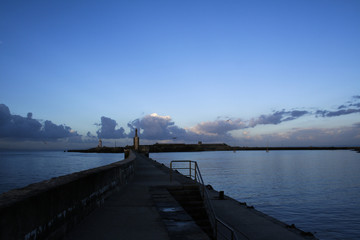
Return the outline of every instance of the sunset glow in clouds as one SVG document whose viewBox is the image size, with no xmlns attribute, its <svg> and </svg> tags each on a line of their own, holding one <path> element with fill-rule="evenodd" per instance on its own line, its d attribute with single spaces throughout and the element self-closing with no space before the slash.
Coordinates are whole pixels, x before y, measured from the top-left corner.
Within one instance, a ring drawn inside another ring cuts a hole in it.
<svg viewBox="0 0 360 240">
<path fill-rule="evenodd" d="M 140 129 L 141 144 L 160 142 L 222 142 L 238 146 L 316 146 L 360 146 L 360 1 L 221 1 L 95 1 L 91 2 L 3 1 L 0 6 L 0 149 L 45 149 L 86 148 L 96 146 L 99 137 L 108 146 L 131 144 L 135 128 Z"/>
</svg>

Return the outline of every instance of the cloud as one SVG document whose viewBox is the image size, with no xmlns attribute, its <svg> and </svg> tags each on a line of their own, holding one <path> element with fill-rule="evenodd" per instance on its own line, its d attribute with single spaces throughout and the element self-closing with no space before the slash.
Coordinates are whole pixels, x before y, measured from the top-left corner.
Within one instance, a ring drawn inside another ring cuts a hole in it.
<svg viewBox="0 0 360 240">
<path fill-rule="evenodd" d="M 314 114 L 318 117 L 334 117 L 351 114 L 356 113 L 360 113 L 360 97 L 358 94 L 357 96 L 353 96 L 351 101 L 348 102 L 348 104 L 344 104 L 339 106 L 336 111 L 324 110 L 317 110 Z"/>
<path fill-rule="evenodd" d="M 354 113 L 359 112 L 360 110 L 352 108 L 348 106 L 358 104 L 356 99 L 360 99 L 356 96 L 353 101 L 352 101 L 346 105 L 341 105 L 336 111 L 320 110 L 313 112 L 306 110 L 298 110 L 298 109 L 275 111 L 270 114 L 263 114 L 256 118 L 253 118 L 249 120 L 233 119 L 224 120 L 219 118 L 214 121 L 210 121 L 202 122 L 192 127 L 186 128 L 178 127 L 174 122 L 170 116 L 162 116 L 155 113 L 134 120 L 128 123 L 128 127 L 130 128 L 130 132 L 127 137 L 134 137 L 135 128 L 139 129 L 140 137 L 147 140 L 173 140 L 189 142 L 198 140 L 212 142 L 235 142 L 236 140 L 232 135 L 230 131 L 256 127 L 258 125 L 277 125 L 283 122 L 292 121 L 297 119 L 306 115 L 314 115 L 328 117 Z"/>
<path fill-rule="evenodd" d="M 124 129 L 125 128 L 120 127 L 119 129 L 115 129 L 117 125 L 116 121 L 110 118 L 102 116 L 101 119 L 101 123 L 96 125 L 100 126 L 100 128 L 97 132 L 97 134 L 98 138 L 109 139 L 117 139 L 126 137 L 126 135 Z"/>
<path fill-rule="evenodd" d="M 315 111 L 294 109 L 288 110 L 284 109 L 279 111 L 275 111 L 269 114 L 262 114 L 258 117 L 248 120 L 244 120 L 239 118 L 235 119 L 230 118 L 226 120 L 220 117 L 213 121 L 208 121 L 202 122 L 192 127 L 184 128 L 177 126 L 170 116 L 162 116 L 155 113 L 147 115 L 141 118 L 138 118 L 126 124 L 130 130 L 129 134 L 125 134 L 123 128 L 115 130 L 116 125 L 116 121 L 108 118 L 106 123 L 102 118 L 102 129 L 97 132 L 102 133 L 103 137 L 133 138 L 136 127 L 139 131 L 141 139 L 149 141 L 157 141 L 164 140 L 169 142 L 173 141 L 190 142 L 198 141 L 209 142 L 217 142 L 238 143 L 239 139 L 232 136 L 231 131 L 252 128 L 258 125 L 277 125 L 288 121 L 292 121 L 307 115 L 311 115 L 327 117 L 333 117 L 348 114 L 356 113 L 360 111 L 360 96 L 355 96 L 348 103 L 341 105 L 334 111 L 326 110 L 319 110 Z M 295 145 L 296 141 L 308 140 L 312 138 L 321 139 L 321 137 L 329 136 L 330 132 L 325 132 L 321 130 L 312 129 L 306 130 L 298 130 L 286 133 L 282 133 L 272 136 L 278 139 L 290 139 Z M 254 140 L 254 137 L 248 131 L 244 131 L 242 139 L 248 141 Z M 262 135 L 256 135 L 256 141 L 261 141 L 263 137 Z M 316 136 L 309 135 L 313 130 Z"/>
<path fill-rule="evenodd" d="M 25 117 L 11 114 L 9 109 L 5 104 L 0 104 L 0 140 L 5 141 L 9 139 L 17 140 L 44 141 L 52 141 L 73 143 L 96 144 L 98 137 L 109 141 L 116 139 L 125 142 L 129 142 L 134 135 L 136 127 L 139 131 L 139 134 L 144 143 L 149 144 L 156 141 L 177 142 L 195 142 L 199 141 L 208 142 L 224 142 L 239 145 L 239 136 L 235 137 L 232 131 L 239 130 L 243 130 L 240 139 L 250 144 L 261 141 L 266 137 L 271 137 L 273 141 L 276 139 L 296 145 L 296 142 L 306 144 L 306 139 L 310 142 L 317 142 L 310 139 L 324 139 L 325 142 L 333 136 L 344 137 L 346 132 L 351 140 L 357 138 L 351 138 L 352 132 L 347 129 L 342 128 L 343 133 L 337 132 L 326 131 L 319 129 L 298 129 L 283 133 L 268 135 L 260 135 L 253 136 L 250 129 L 259 125 L 278 125 L 284 122 L 292 121 L 302 117 L 312 115 L 318 117 L 334 117 L 351 114 L 356 114 L 360 112 L 360 95 L 356 95 L 351 98 L 351 100 L 331 110 L 327 109 L 310 110 L 298 109 L 285 109 L 274 111 L 269 114 L 262 114 L 257 117 L 248 120 L 239 118 L 232 119 L 228 117 L 219 117 L 213 121 L 206 121 L 199 123 L 194 126 L 185 128 L 179 127 L 170 116 L 164 116 L 154 113 L 136 119 L 128 123 L 129 132 L 127 134 L 124 128 L 118 125 L 116 120 L 103 116 L 101 118 L 101 123 L 96 124 L 99 128 L 94 135 L 89 132 L 83 137 L 69 127 L 64 125 L 58 125 L 48 120 L 42 121 L 34 119 L 31 111 Z M 359 135 L 360 122 L 353 126 L 352 125 L 351 130 Z"/>
<path fill-rule="evenodd" d="M 360 103 L 354 103 L 349 106 L 353 106 L 359 108 L 360 108 Z"/>
<path fill-rule="evenodd" d="M 240 119 L 230 120 L 232 119 L 224 120 L 218 119 L 214 121 L 209 121 L 200 123 L 193 127 L 184 129 L 174 124 L 170 116 L 161 116 L 155 113 L 152 114 L 147 115 L 140 119 L 136 119 L 128 124 L 128 126 L 131 130 L 128 136 L 133 138 L 135 128 L 139 129 L 140 137 L 147 140 L 170 140 L 186 142 L 195 142 L 199 141 L 210 142 L 226 142 L 234 140 L 229 131 L 240 129 L 247 127 L 245 123 Z"/>
<path fill-rule="evenodd" d="M 175 125 L 170 116 L 161 116 L 155 113 L 147 115 L 140 119 L 137 119 L 127 124 L 130 129 L 129 137 L 135 136 L 134 135 L 135 128 L 139 129 L 140 135 L 142 138 L 150 140 L 161 140 L 179 138 L 183 138 L 186 134 L 186 130 Z"/>
<path fill-rule="evenodd" d="M 62 138 L 74 137 L 79 135 L 69 127 L 64 125 L 57 125 L 48 120 L 44 121 L 43 125 L 40 121 L 32 118 L 33 114 L 28 112 L 27 117 L 23 117 L 18 115 L 12 115 L 8 107 L 4 104 L 0 104 L 0 138 L 5 138 L 23 140 L 56 140 Z"/>
<path fill-rule="evenodd" d="M 184 141 L 198 142 L 196 141 L 211 142 L 221 143 L 224 142 L 232 142 L 236 141 L 230 132 L 236 130 L 242 129 L 247 127 L 246 123 L 240 119 L 230 119 L 224 120 L 219 118 L 214 121 L 210 121 L 202 122 L 198 124 L 193 127 L 186 129 L 186 134 L 184 137 Z"/>
<path fill-rule="evenodd" d="M 341 110 L 335 111 L 319 110 L 316 112 L 317 116 L 328 117 L 334 117 L 339 116 L 346 115 L 354 113 L 359 113 L 360 111 L 360 109 L 343 109 Z"/>
<path fill-rule="evenodd" d="M 163 116 L 153 113 L 154 114 L 147 115 L 140 119 L 136 119 L 128 124 L 130 130 L 129 137 L 133 137 L 134 135 L 135 128 L 139 129 L 140 137 L 147 140 L 173 140 L 189 142 L 199 141 L 214 142 L 222 142 L 232 140 L 234 139 L 229 132 L 233 130 L 241 129 L 246 127 L 245 123 L 239 119 L 233 120 L 219 120 L 203 122 L 193 127 L 185 129 L 175 125 L 170 116 Z"/>
<path fill-rule="evenodd" d="M 89 131 L 88 131 L 86 135 L 88 138 L 96 138 L 96 139 L 98 138 L 94 135 Z"/>
<path fill-rule="evenodd" d="M 298 144 L 306 146 L 307 145 L 322 146 L 320 145 L 327 146 L 343 145 L 354 146 L 360 144 L 360 128 L 355 125 L 349 127 L 329 128 L 322 129 L 318 128 L 299 129 L 295 129 L 288 134 L 288 142 L 292 142 L 292 145 Z"/>
<path fill-rule="evenodd" d="M 290 111 L 281 110 L 283 111 L 276 111 L 271 114 L 265 115 L 261 115 L 257 118 L 253 119 L 251 119 L 249 123 L 249 127 L 255 127 L 256 125 L 263 124 L 263 125 L 267 124 L 271 124 L 276 125 L 281 123 L 285 121 L 289 121 L 294 120 L 306 114 L 307 114 L 311 113 L 307 111 L 294 110 Z"/>
<path fill-rule="evenodd" d="M 220 120 L 204 122 L 198 124 L 194 127 L 190 128 L 189 130 L 199 135 L 214 136 L 221 136 L 227 134 L 228 134 L 229 131 L 241 129 L 247 127 L 246 123 L 244 122 L 240 119 L 237 119 L 233 120 L 230 119 L 226 120 Z"/>
<path fill-rule="evenodd" d="M 291 146 L 358 146 L 360 143 L 360 123 L 358 123 L 348 127 L 330 128 L 294 128 L 286 132 L 275 133 L 267 134 L 262 134 L 254 136 L 248 135 L 247 134 L 240 138 L 239 140 L 243 145 L 248 146 L 263 146 L 268 145 L 272 147 Z"/>
<path fill-rule="evenodd" d="M 47 139 L 56 139 L 69 137 L 76 136 L 79 135 L 69 127 L 67 126 L 61 125 L 57 125 L 48 120 L 47 119 L 44 123 L 42 131 L 42 136 L 46 138 Z"/>
</svg>

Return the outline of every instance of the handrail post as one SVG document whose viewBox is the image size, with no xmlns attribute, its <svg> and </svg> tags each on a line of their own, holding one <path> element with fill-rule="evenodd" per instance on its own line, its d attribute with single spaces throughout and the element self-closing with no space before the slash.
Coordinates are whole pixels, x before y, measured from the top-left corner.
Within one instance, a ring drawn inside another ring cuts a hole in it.
<svg viewBox="0 0 360 240">
<path fill-rule="evenodd" d="M 170 182 L 172 182 L 172 160 L 170 163 Z"/>
<path fill-rule="evenodd" d="M 195 181 L 197 181 L 197 169 L 198 165 L 197 167 L 197 162 L 195 162 L 195 170 L 194 168 L 195 172 Z"/>
<path fill-rule="evenodd" d="M 191 171 L 191 161 L 189 161 L 189 177 L 192 178 Z"/>
</svg>

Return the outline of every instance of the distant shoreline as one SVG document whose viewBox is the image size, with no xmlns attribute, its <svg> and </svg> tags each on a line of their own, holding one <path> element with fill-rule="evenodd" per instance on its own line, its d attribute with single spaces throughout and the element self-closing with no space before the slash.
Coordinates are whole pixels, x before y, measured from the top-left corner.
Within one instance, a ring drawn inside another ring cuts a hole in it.
<svg viewBox="0 0 360 240">
<path fill-rule="evenodd" d="M 272 151 L 295 150 L 352 150 L 356 151 L 360 153 L 360 147 L 311 147 L 313 146 L 305 147 L 246 147 L 230 146 L 224 143 L 220 144 L 159 144 L 158 143 L 151 145 L 140 145 L 140 151 L 148 153 L 171 152 L 190 152 L 213 151 Z M 127 146 L 125 147 L 100 147 L 92 148 L 84 150 L 68 150 L 68 152 L 96 153 L 124 153 L 124 150 L 132 148 L 132 146 Z"/>
</svg>

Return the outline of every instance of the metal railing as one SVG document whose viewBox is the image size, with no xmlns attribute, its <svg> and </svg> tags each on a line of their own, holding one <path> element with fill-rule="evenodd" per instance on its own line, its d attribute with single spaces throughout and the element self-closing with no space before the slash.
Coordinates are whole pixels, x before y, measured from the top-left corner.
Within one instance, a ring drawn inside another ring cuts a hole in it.
<svg viewBox="0 0 360 240">
<path fill-rule="evenodd" d="M 201 193 L 202 199 L 203 197 L 205 207 L 209 217 L 210 222 L 213 228 L 214 234 L 215 239 L 228 239 L 235 240 L 237 239 L 235 234 L 234 229 L 224 222 L 217 217 L 214 210 L 210 200 L 208 192 L 201 175 L 200 170 L 196 161 L 186 160 L 174 160 L 170 162 L 170 181 L 172 181 L 173 175 L 173 170 L 186 170 L 184 175 L 192 179 L 199 185 Z M 180 167 L 174 167 L 172 163 L 185 163 Z M 228 234 L 225 234 L 227 230 Z"/>
</svg>

